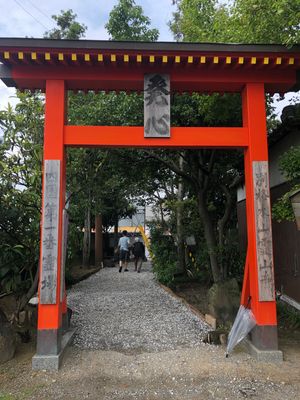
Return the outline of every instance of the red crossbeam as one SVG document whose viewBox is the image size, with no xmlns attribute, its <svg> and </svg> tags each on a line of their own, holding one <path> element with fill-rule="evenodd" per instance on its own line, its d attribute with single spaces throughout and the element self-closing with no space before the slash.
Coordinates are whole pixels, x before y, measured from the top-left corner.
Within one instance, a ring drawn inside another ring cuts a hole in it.
<svg viewBox="0 0 300 400">
<path fill-rule="evenodd" d="M 144 127 L 114 126 L 67 126 L 64 127 L 64 144 L 68 146 L 81 146 L 124 147 L 154 147 L 177 148 L 181 147 L 186 148 L 192 147 L 227 148 L 244 148 L 248 146 L 248 129 L 243 127 L 175 127 L 171 128 L 171 138 L 144 138 Z"/>
</svg>

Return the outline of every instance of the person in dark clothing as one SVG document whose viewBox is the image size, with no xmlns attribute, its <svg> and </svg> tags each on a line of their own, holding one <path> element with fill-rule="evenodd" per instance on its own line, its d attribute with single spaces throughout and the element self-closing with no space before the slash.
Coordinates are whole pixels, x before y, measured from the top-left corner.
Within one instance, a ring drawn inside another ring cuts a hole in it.
<svg viewBox="0 0 300 400">
<path fill-rule="evenodd" d="M 139 274 L 141 272 L 141 268 L 143 260 L 145 257 L 145 247 L 142 241 L 141 242 L 139 237 L 136 237 L 134 242 L 132 250 L 134 256 L 134 260 L 135 272 L 136 270 Z"/>
</svg>

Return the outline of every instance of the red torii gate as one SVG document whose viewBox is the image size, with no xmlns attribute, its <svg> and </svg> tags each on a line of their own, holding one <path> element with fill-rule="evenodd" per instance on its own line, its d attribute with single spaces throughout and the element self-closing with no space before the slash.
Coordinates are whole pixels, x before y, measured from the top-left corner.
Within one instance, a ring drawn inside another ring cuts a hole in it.
<svg viewBox="0 0 300 400">
<path fill-rule="evenodd" d="M 283 93 L 299 89 L 300 46 L 286 47 L 279 45 L 251 45 L 184 43 L 162 43 L 51 40 L 45 39 L 0 38 L 0 77 L 6 85 L 21 89 L 40 89 L 46 93 L 44 145 L 43 214 L 42 220 L 37 353 L 33 360 L 33 368 L 58 368 L 61 355 L 68 338 L 68 334 L 63 335 L 67 309 L 62 259 L 63 215 L 65 200 L 65 150 L 67 146 L 179 148 L 239 148 L 244 149 L 248 246 L 241 303 L 245 304 L 251 295 L 251 308 L 258 323 L 251 335 L 253 348 L 263 352 L 273 351 L 278 356 L 276 308 L 273 264 L 268 172 L 268 156 L 265 105 L 265 93 Z M 149 73 L 170 74 L 171 92 L 192 92 L 211 93 L 237 92 L 242 93 L 243 127 L 171 127 L 171 138 L 144 138 L 144 127 L 96 126 L 71 126 L 66 123 L 67 108 L 66 103 L 67 90 L 124 91 L 143 91 L 144 75 Z"/>
</svg>

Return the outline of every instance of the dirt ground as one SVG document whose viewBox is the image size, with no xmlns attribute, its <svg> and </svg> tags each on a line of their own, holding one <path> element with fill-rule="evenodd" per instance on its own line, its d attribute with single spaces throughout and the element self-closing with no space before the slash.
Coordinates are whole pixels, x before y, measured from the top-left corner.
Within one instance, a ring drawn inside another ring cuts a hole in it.
<svg viewBox="0 0 300 400">
<path fill-rule="evenodd" d="M 152 400 L 157 399 L 174 399 L 178 400 L 243 399 L 247 398 L 265 400 L 300 400 L 300 337 L 291 335 L 289 339 L 281 338 L 280 347 L 284 353 L 284 362 L 271 364 L 256 362 L 240 348 L 229 358 L 225 359 L 225 350 L 222 346 L 204 345 L 195 349 L 180 349 L 157 353 L 127 354 L 110 351 L 79 350 L 73 346 L 67 349 L 62 367 L 58 372 L 31 371 L 31 358 L 34 353 L 33 344 L 21 345 L 15 358 L 0 367 L 0 400 L 25 399 L 93 399 L 97 400 L 132 399 Z"/>
<path fill-rule="evenodd" d="M 203 344 L 195 348 L 179 348 L 175 350 L 156 352 L 142 352 L 133 350 L 125 352 L 94 350 L 85 350 L 72 346 L 67 349 L 61 369 L 56 372 L 31 370 L 31 359 L 35 351 L 35 343 L 19 344 L 15 358 L 0 366 L 0 400 L 81 399 L 108 400 L 152 400 L 156 399 L 165 400 L 171 399 L 180 400 L 230 400 L 241 399 L 278 400 L 300 400 L 300 331 L 279 330 L 280 347 L 284 355 L 284 362 L 266 363 L 258 362 L 248 355 L 240 345 L 229 358 L 225 358 L 225 347 Z M 189 300 L 194 304 L 201 301 L 197 297 L 199 293 L 195 287 Z"/>
</svg>

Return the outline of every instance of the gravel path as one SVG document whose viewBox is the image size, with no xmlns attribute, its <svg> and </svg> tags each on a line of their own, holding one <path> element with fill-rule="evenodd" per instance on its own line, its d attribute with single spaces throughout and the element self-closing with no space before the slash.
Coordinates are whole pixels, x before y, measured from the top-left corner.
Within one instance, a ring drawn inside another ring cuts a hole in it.
<svg viewBox="0 0 300 400">
<path fill-rule="evenodd" d="M 208 326 L 196 316 L 183 304 L 169 294 L 157 284 L 151 271 L 151 266 L 149 262 L 144 264 L 141 274 L 134 272 L 131 263 L 128 272 L 119 273 L 117 268 L 106 268 L 82 282 L 74 286 L 68 293 L 68 301 L 73 311 L 72 321 L 77 330 L 74 340 L 74 345 L 82 349 L 116 350 L 128 353 L 153 352 L 201 346 L 203 337 L 208 332 Z"/>
</svg>

